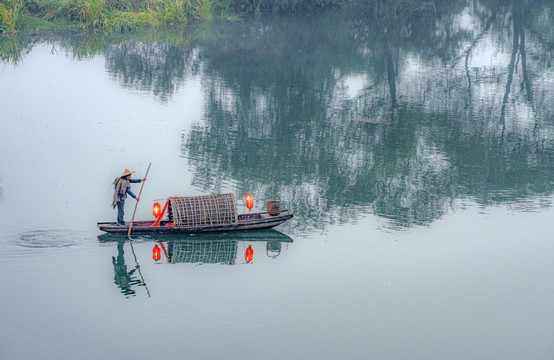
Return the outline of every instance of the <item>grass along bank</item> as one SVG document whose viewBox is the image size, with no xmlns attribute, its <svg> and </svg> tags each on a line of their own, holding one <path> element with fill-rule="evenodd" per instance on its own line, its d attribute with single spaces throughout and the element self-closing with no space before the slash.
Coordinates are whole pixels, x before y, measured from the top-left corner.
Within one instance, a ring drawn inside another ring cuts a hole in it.
<svg viewBox="0 0 554 360">
<path fill-rule="evenodd" d="M 0 0 L 0 33 L 11 33 L 16 31 L 19 27 L 21 23 L 23 15 L 24 7 L 23 2 L 19 0 Z"/>
<path fill-rule="evenodd" d="M 84 29 L 97 28 L 120 30 L 132 30 L 146 26 L 154 27 L 174 23 L 184 24 L 196 21 L 209 21 L 213 19 L 215 11 L 220 16 L 232 18 L 228 8 L 214 1 L 208 0 L 149 0 L 145 1 L 137 0 L 0 0 L 0 33 L 13 33 L 27 29 L 38 29 L 68 27 L 79 27 Z"/>
</svg>

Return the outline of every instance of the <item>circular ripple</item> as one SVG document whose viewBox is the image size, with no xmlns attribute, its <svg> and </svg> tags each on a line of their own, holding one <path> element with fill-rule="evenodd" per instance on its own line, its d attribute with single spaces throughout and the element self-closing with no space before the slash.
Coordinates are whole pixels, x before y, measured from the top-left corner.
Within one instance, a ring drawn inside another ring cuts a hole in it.
<svg viewBox="0 0 554 360">
<path fill-rule="evenodd" d="M 17 245 L 30 248 L 56 248 L 67 247 L 75 245 L 81 237 L 79 237 L 76 233 L 62 230 L 37 230 L 23 233 L 15 242 Z"/>
</svg>

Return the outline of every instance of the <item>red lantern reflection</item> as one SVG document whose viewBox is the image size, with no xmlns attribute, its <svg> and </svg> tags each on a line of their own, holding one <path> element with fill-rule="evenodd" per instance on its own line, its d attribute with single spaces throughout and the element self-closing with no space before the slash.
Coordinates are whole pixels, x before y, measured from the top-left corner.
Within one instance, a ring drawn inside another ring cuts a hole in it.
<svg viewBox="0 0 554 360">
<path fill-rule="evenodd" d="M 251 211 L 253 207 L 253 195 L 249 193 L 247 193 L 245 197 L 245 203 L 247 208 Z"/>
<path fill-rule="evenodd" d="M 158 218 L 161 212 L 161 207 L 160 203 L 157 202 L 153 204 L 153 214 L 155 218 Z"/>
<path fill-rule="evenodd" d="M 153 249 L 153 260 L 155 261 L 159 261 L 161 258 L 161 251 L 160 247 L 156 244 Z"/>
<path fill-rule="evenodd" d="M 245 257 L 246 262 L 248 263 L 252 261 L 253 259 L 253 250 L 251 245 L 250 244 L 246 250 Z"/>
</svg>

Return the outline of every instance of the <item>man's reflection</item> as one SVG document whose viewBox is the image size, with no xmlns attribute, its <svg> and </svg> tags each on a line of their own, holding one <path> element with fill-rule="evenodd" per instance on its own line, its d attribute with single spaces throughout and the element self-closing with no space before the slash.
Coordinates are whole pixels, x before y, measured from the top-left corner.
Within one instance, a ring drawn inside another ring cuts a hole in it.
<svg viewBox="0 0 554 360">
<path fill-rule="evenodd" d="M 118 240 L 118 254 L 117 258 L 112 256 L 112 263 L 114 267 L 114 279 L 115 283 L 121 290 L 121 291 L 126 297 L 135 296 L 136 292 L 132 288 L 133 285 L 140 285 L 141 281 L 133 275 L 137 269 L 135 268 L 128 272 L 125 264 L 124 251 L 124 240 Z"/>
</svg>

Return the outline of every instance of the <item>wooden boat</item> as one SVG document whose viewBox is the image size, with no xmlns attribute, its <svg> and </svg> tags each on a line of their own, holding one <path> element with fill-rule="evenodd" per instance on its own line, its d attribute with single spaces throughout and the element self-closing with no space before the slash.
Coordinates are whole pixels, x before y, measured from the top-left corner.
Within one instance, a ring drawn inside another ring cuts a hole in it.
<svg viewBox="0 0 554 360">
<path fill-rule="evenodd" d="M 283 210 L 278 216 L 270 216 L 267 212 L 238 215 L 238 220 L 236 223 L 193 226 L 181 226 L 173 225 L 168 226 L 169 221 L 165 222 L 160 222 L 159 226 L 153 227 L 154 221 L 139 221 L 133 223 L 132 234 L 139 234 L 143 235 L 152 234 L 179 234 L 209 232 L 222 232 L 239 231 L 261 229 L 268 229 L 281 224 L 294 216 L 287 210 Z M 127 223 L 122 227 L 115 222 L 100 222 L 96 224 L 100 230 L 110 233 L 127 235 L 129 229 L 130 223 Z"/>
<path fill-rule="evenodd" d="M 283 223 L 294 216 L 289 210 L 282 210 L 278 215 L 271 215 L 267 212 L 243 214 L 237 214 L 234 194 L 220 194 L 215 195 L 188 197 L 172 197 L 168 199 L 164 207 L 153 221 L 138 221 L 133 223 L 132 234 L 177 234 L 211 232 L 223 232 L 240 231 L 272 228 Z M 100 230 L 114 234 L 127 234 L 131 224 L 119 225 L 115 222 L 101 222 L 96 225 Z M 166 209 L 168 209 L 168 220 L 162 220 Z M 161 205 L 157 204 L 158 210 Z"/>
<path fill-rule="evenodd" d="M 247 231 L 249 230 L 226 232 L 210 232 L 196 233 L 174 234 L 166 234 L 150 233 L 141 235 L 133 238 L 133 242 L 137 243 L 150 242 L 162 242 L 166 243 L 187 241 L 217 241 L 222 240 L 233 241 L 257 242 L 267 242 L 292 243 L 293 239 L 289 236 L 275 229 L 262 229 L 254 231 Z M 116 234 L 104 233 L 96 237 L 101 244 L 106 244 L 116 242 L 125 242 L 129 239 Z"/>
</svg>

